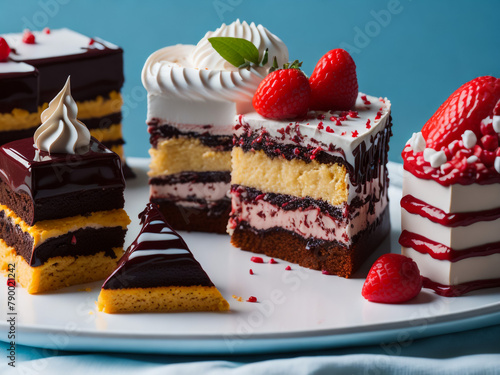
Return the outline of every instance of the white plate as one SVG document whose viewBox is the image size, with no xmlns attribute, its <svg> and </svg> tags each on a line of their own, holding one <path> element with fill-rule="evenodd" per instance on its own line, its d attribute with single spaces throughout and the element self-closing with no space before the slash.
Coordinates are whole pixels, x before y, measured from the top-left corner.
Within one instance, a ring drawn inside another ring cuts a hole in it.
<svg viewBox="0 0 500 375">
<path fill-rule="evenodd" d="M 250 261 L 252 254 L 232 247 L 226 235 L 194 233 L 182 233 L 194 254 L 231 306 L 230 313 L 191 313 L 107 315 L 96 311 L 95 302 L 100 289 L 100 282 L 68 288 L 44 295 L 30 295 L 21 288 L 16 288 L 16 343 L 62 350 L 115 351 L 196 354 L 219 353 L 252 353 L 309 349 L 378 343 L 382 345 L 389 341 L 407 341 L 415 338 L 469 329 L 498 323 L 500 316 L 500 288 L 478 291 L 459 298 L 440 297 L 426 289 L 412 302 L 399 305 L 386 305 L 367 302 L 360 294 L 365 275 L 373 261 L 385 251 L 400 252 L 397 241 L 400 231 L 400 165 L 391 164 L 391 186 L 390 190 L 392 226 L 391 235 L 351 280 L 327 275 L 291 264 L 292 270 L 286 271 L 287 262 L 278 260 L 278 264 L 255 264 Z M 149 198 L 146 173 L 148 160 L 130 158 L 129 162 L 138 174 L 138 178 L 129 182 L 126 192 L 126 209 L 133 220 L 125 244 L 129 245 L 140 229 L 137 216 Z M 1 292 L 0 308 L 4 317 L 0 323 L 0 340 L 7 341 L 7 293 Z M 251 296 L 257 297 L 259 303 L 237 302 L 232 295 L 246 299 Z M 250 267 L 255 275 L 248 274 Z M 83 291 L 90 286 L 91 292 Z"/>
</svg>

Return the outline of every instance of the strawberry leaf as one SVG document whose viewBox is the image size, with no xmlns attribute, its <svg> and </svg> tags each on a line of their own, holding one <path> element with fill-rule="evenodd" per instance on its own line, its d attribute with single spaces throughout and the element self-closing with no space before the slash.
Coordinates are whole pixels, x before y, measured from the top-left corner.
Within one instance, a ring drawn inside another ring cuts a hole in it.
<svg viewBox="0 0 500 375">
<path fill-rule="evenodd" d="M 259 52 L 255 45 L 246 39 L 229 37 L 213 37 L 208 39 L 214 49 L 227 61 L 234 66 L 239 68 L 249 62 L 259 66 Z"/>
</svg>

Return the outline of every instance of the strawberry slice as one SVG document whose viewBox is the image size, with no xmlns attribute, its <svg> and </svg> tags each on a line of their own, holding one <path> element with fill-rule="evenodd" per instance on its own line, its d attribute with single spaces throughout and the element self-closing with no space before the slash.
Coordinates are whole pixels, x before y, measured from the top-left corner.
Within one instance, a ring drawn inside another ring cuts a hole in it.
<svg viewBox="0 0 500 375">
<path fill-rule="evenodd" d="M 402 255 L 389 253 L 391 254 L 385 254 L 378 258 L 372 266 L 369 272 L 362 289 L 362 296 L 366 299 L 372 302 L 387 303 L 401 303 L 409 300 L 418 295 L 422 287 L 422 279 L 417 265 L 412 259 Z"/>
<path fill-rule="evenodd" d="M 356 66 L 352 58 L 349 53 L 342 49 L 333 49 L 325 54 L 318 62 L 309 80 L 311 87 L 311 109 L 316 110 L 349 110 L 354 107 L 358 93 L 358 84 L 356 72 Z"/>
<path fill-rule="evenodd" d="M 492 114 L 500 99 L 500 79 L 490 76 L 479 77 L 463 85 L 457 90 L 443 103 L 432 117 L 427 122 L 422 129 L 422 133 L 426 141 L 426 146 L 438 150 L 444 146 L 448 146 L 453 140 L 460 140 L 463 133 L 467 130 L 473 131 L 478 139 L 482 137 L 481 130 L 481 121 Z"/>
</svg>

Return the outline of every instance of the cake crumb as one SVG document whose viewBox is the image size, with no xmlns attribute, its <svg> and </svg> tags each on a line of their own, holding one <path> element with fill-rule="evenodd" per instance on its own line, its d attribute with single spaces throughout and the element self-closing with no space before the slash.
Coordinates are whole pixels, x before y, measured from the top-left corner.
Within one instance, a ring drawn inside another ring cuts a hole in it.
<svg viewBox="0 0 500 375">
<path fill-rule="evenodd" d="M 241 297 L 235 296 L 237 295 L 232 295 L 232 298 L 238 301 L 239 302 L 243 302 L 243 298 Z"/>
<path fill-rule="evenodd" d="M 91 292 L 92 289 L 89 287 L 85 287 L 87 288 L 81 288 L 76 291 L 83 292 Z"/>
</svg>

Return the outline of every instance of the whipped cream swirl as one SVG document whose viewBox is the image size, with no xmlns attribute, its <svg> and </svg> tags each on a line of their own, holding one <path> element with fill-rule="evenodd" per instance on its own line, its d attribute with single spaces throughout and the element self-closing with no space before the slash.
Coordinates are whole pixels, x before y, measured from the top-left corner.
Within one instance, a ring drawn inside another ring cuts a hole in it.
<svg viewBox="0 0 500 375">
<path fill-rule="evenodd" d="M 255 44 L 262 59 L 265 49 L 269 48 L 269 67 L 275 55 L 280 65 L 288 62 L 288 50 L 283 42 L 261 25 L 249 24 L 238 20 L 229 25 L 224 24 L 214 32 L 208 32 L 198 45 L 175 45 L 158 50 L 148 58 L 142 72 L 142 81 L 149 95 L 188 100 L 193 101 L 228 102 L 236 103 L 237 110 L 251 108 L 251 100 L 259 84 L 267 73 L 268 67 L 254 67 L 248 70 L 236 68 L 223 59 L 208 42 L 208 38 L 218 36 L 245 38 Z"/>
<path fill-rule="evenodd" d="M 64 87 L 50 103 L 48 108 L 41 113 L 42 125 L 39 126 L 34 135 L 34 142 L 37 149 L 52 153 L 56 153 L 81 154 L 87 152 L 90 144 L 90 133 L 86 126 L 76 118 L 78 109 L 76 103 L 71 95 L 70 88 L 70 77 L 68 77 Z"/>
</svg>

